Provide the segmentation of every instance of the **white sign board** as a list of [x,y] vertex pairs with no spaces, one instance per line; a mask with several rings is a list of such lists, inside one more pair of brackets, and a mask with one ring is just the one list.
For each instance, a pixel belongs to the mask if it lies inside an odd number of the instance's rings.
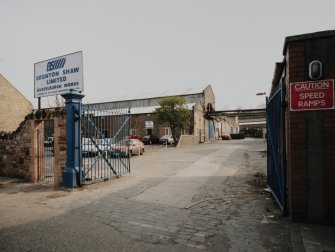
[[83,78],[83,55],[81,51],[78,52],[62,56],[44,61],[34,64],[34,96],[35,98],[67,93],[71,90],[80,91],[84,91]]
[[145,128],[153,128],[154,124],[153,121],[145,121]]

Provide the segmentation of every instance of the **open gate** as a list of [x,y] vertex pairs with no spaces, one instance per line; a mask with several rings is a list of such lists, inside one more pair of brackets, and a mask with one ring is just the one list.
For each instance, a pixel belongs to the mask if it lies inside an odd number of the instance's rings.
[[55,167],[54,146],[54,122],[51,118],[50,120],[44,120],[41,125],[43,126],[37,130],[37,158],[38,159],[37,166],[37,181],[41,183],[54,183],[54,171]]
[[83,105],[81,113],[81,149],[80,176],[80,184],[87,184],[107,180],[115,175],[117,177],[123,174],[130,172],[129,145],[128,137],[130,130],[130,111],[127,109],[113,109],[106,107],[102,104],[98,104],[94,105]]
[[286,174],[285,140],[285,81],[282,77],[276,89],[272,91],[271,96],[267,100],[266,112],[267,124],[267,173],[268,185],[272,193],[284,214],[287,214],[287,197]]

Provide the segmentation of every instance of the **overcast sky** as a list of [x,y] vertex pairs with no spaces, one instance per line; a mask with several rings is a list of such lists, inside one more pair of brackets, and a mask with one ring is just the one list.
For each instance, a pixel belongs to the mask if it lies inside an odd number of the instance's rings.
[[[255,96],[259,92],[269,92],[275,63],[283,59],[282,51],[285,37],[295,35],[325,30],[335,29],[335,0],[237,0],[233,1],[217,0],[108,0],[104,1],[96,0],[87,1],[81,0],[0,0],[0,73],[37,107],[37,101],[34,97],[34,63],[78,51],[83,51],[85,102],[100,102],[131,97],[149,92],[155,92],[212,85],[216,99],[216,110],[241,108],[255,108],[264,102],[265,96]],[[43,106],[53,102],[54,97],[42,98]]]

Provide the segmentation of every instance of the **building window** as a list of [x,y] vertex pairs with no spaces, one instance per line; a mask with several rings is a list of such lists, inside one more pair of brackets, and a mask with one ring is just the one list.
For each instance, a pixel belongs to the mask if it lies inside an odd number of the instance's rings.
[[184,135],[189,135],[189,134],[188,130],[184,129],[182,129],[181,134]]
[[130,135],[133,136],[137,136],[137,129],[130,129]]
[[164,134],[167,135],[171,135],[171,131],[169,127],[166,127],[164,131]]
[[106,129],[100,129],[101,134],[101,138],[108,138],[109,137],[108,130]]

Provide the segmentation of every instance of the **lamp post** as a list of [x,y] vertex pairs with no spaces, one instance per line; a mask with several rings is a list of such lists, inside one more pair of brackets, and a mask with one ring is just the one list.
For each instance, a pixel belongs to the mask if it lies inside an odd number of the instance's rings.
[[[264,96],[262,95],[266,96],[266,92],[259,92],[255,94],[257,95],[255,96]],[[265,105],[266,107],[266,103],[265,101]]]

